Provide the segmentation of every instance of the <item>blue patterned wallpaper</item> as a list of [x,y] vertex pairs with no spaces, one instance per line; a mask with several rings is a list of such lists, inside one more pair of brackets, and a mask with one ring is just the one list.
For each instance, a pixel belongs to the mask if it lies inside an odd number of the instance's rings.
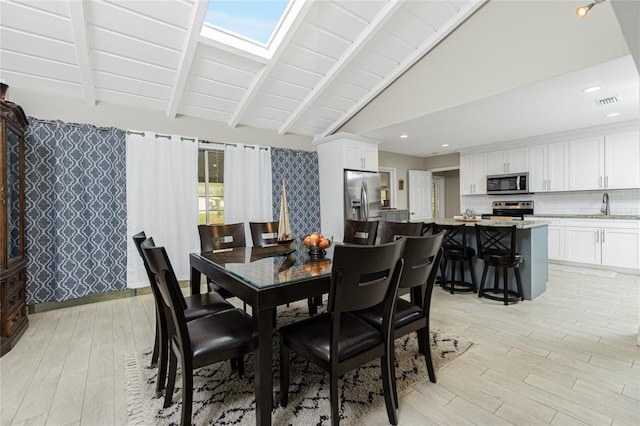
[[30,117],[25,147],[25,228],[27,271],[27,304],[67,300],[95,293],[122,290],[126,289],[126,193],[125,132],[111,128],[99,128],[86,124],[65,124],[59,121],[41,121]]
[[274,221],[279,219],[281,203],[282,187],[281,182],[284,178],[291,229],[294,236],[300,238],[314,231],[320,230],[320,208],[317,153],[311,152],[277,148],[271,148],[272,172],[273,202]]

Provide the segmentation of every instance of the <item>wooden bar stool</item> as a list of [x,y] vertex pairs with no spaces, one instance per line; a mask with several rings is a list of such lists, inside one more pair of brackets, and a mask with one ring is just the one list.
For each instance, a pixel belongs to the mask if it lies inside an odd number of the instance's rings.
[[[477,283],[472,261],[476,254],[476,250],[468,246],[467,236],[471,229],[465,225],[447,225],[435,224],[433,228],[434,235],[442,231],[446,231],[443,244],[444,253],[441,265],[441,286],[452,294],[456,292],[477,292]],[[472,282],[466,282],[464,278],[465,274],[464,268],[467,263]],[[449,263],[451,264],[450,280],[446,280],[446,268]],[[458,266],[460,277],[456,281],[456,266]]]
[[[507,305],[510,303],[516,303],[520,300],[524,300],[522,285],[519,267],[523,260],[522,256],[516,252],[516,225],[508,226],[493,226],[475,225],[478,251],[478,257],[484,261],[484,268],[478,296],[500,301]],[[486,285],[487,272],[489,266],[495,267],[493,292],[495,295],[487,294]],[[515,275],[517,287],[517,291],[509,290],[508,269],[513,269]],[[498,288],[498,282],[499,268],[503,269],[503,284],[502,288]],[[496,295],[502,292],[501,296]]]

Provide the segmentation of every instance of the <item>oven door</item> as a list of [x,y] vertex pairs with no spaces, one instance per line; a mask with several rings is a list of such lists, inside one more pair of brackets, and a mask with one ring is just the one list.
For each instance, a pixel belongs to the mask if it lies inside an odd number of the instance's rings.
[[492,217],[510,217],[514,220],[523,220],[524,216],[522,212],[517,210],[511,209],[494,209],[493,212]]

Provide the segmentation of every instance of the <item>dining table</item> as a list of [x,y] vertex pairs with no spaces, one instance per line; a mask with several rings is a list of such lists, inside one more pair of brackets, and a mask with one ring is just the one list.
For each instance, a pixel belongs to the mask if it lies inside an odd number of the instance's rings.
[[317,307],[313,301],[322,295],[329,292],[333,251],[333,247],[329,247],[321,256],[310,256],[309,252],[297,238],[292,244],[287,245],[275,244],[263,247],[243,247],[190,254],[191,275],[190,280],[191,294],[200,294],[202,284],[201,279],[203,274],[219,286],[231,292],[251,307],[254,328],[257,335],[257,343],[254,349],[254,364],[256,411],[256,424],[261,426],[270,425],[273,405],[273,331],[275,314],[277,306],[305,299],[309,300],[310,315],[314,313]]

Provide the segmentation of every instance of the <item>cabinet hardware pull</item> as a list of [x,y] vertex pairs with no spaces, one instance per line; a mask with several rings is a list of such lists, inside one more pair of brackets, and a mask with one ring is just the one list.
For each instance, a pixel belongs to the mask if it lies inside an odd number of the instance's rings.
[[604,244],[605,240],[605,231],[606,230],[602,229],[602,241]]
[[604,181],[604,187],[607,188],[608,188],[608,176],[609,175],[605,176]]

